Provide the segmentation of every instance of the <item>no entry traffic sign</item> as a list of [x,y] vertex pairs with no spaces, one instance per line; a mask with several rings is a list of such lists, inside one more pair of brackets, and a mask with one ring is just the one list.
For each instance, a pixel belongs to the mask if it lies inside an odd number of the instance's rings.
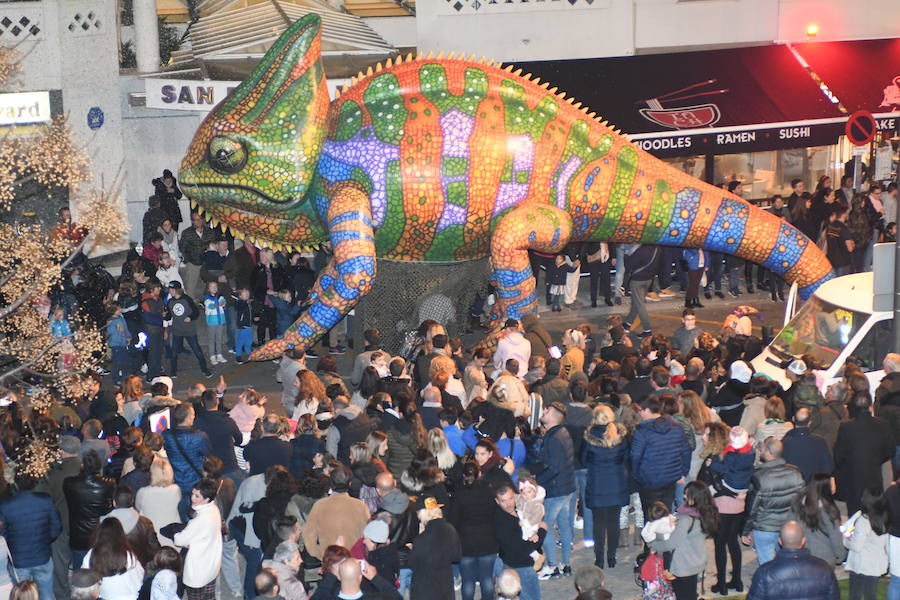
[[845,128],[845,133],[849,141],[853,144],[858,146],[862,146],[870,143],[873,139],[877,130],[877,123],[872,113],[866,110],[861,110],[854,113],[848,118]]

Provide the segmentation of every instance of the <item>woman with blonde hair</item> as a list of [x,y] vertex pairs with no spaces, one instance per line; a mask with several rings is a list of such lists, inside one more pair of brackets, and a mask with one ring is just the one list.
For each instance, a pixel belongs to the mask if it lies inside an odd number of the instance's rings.
[[444,474],[446,479],[451,485],[455,485],[460,478],[462,464],[450,448],[445,434],[442,429],[435,427],[428,431],[428,437],[427,448],[436,459],[439,467]]
[[313,468],[315,455],[325,453],[325,444],[321,437],[321,433],[314,415],[306,413],[297,420],[296,436],[291,441],[292,449],[290,469],[291,474],[296,478],[302,477],[305,471]]
[[319,404],[327,401],[327,397],[325,388],[320,378],[314,373],[308,369],[299,371],[297,375],[297,393],[295,403],[295,408],[292,418],[298,421],[303,415],[308,414],[317,415]]
[[593,411],[592,424],[584,434],[584,444],[582,448],[582,464],[587,471],[587,480],[585,494],[585,505],[592,511],[595,564],[603,568],[616,566],[616,552],[619,541],[619,516],[622,507],[628,504],[630,495],[626,465],[628,453],[628,443],[615,424],[615,415],[609,406],[600,403]]
[[567,350],[560,360],[560,376],[566,380],[570,380],[576,373],[581,372],[583,373],[585,356],[584,354],[585,342],[584,334],[578,329],[568,329],[563,333],[562,343]]
[[695,446],[692,454],[688,480],[694,480],[703,462],[702,452],[704,447],[703,439],[707,423],[718,422],[719,418],[717,414],[706,406],[697,393],[693,391],[686,390],[679,393],[677,397],[682,409],[682,415],[693,431],[695,439]]
[[181,522],[178,507],[181,497],[180,488],[174,484],[174,473],[169,461],[156,458],[150,466],[150,485],[142,488],[138,491],[135,502],[135,507],[140,514],[148,518],[153,524],[158,536],[161,545],[174,545],[173,541],[160,534],[161,528],[169,524]]
[[468,402],[466,391],[464,386],[462,380],[458,378],[459,374],[454,360],[448,356],[436,356],[431,361],[429,368],[429,380],[432,381],[437,376],[446,374],[447,378],[447,382],[444,387],[445,391],[458,398],[462,407],[465,408]]
[[367,437],[366,442],[368,446],[369,454],[369,460],[373,461],[377,461],[384,465],[384,457],[387,455],[389,446],[388,437],[385,433],[381,431],[373,430]]

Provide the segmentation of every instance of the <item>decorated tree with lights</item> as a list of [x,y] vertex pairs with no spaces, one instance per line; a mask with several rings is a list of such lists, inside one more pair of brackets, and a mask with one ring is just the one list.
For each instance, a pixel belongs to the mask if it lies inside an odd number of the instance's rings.
[[[83,394],[81,374],[98,368],[103,355],[104,337],[98,323],[90,321],[76,311],[68,316],[71,336],[60,336],[52,332],[48,318],[50,292],[60,281],[64,273],[97,244],[107,244],[121,239],[127,227],[116,202],[116,181],[110,190],[91,189],[86,183],[90,180],[90,162],[84,149],[76,144],[66,119],[59,117],[35,131],[19,132],[12,128],[0,132],[0,292],[0,392],[27,392],[32,408],[39,409],[53,398],[75,397]],[[25,200],[34,201],[35,196],[48,198],[61,191],[67,191],[72,204],[78,206],[77,223],[51,228],[36,221],[10,218]],[[13,88],[20,67],[17,52],[0,46],[0,92]]]

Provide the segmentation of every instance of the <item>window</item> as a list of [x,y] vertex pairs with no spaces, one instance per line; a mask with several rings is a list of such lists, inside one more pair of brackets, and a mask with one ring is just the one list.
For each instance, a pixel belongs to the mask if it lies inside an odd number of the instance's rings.
[[886,319],[876,323],[869,331],[861,342],[852,356],[860,366],[864,372],[869,372],[881,370],[885,355],[892,350],[892,319]]

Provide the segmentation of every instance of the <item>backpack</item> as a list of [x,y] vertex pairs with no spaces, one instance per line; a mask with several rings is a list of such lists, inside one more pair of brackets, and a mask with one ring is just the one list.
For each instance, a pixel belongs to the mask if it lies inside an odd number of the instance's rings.
[[375,514],[379,508],[379,496],[375,487],[366,485],[361,485],[359,492],[359,499],[364,502],[369,510],[370,514]]

